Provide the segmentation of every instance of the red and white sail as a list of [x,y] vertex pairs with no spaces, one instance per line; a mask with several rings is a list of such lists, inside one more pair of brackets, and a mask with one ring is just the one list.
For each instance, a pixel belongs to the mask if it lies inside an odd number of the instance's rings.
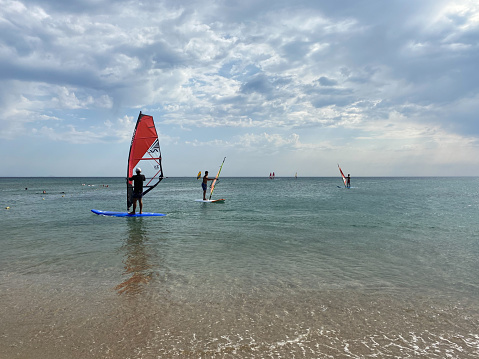
[[[127,179],[134,175],[135,168],[140,167],[142,171],[141,173],[146,177],[143,194],[144,195],[156,187],[163,178],[163,172],[161,162],[161,151],[158,136],[152,116],[145,115],[140,112],[132,138],[128,160],[127,175]],[[132,203],[132,192],[133,188],[132,181],[127,180],[127,207],[130,208]]]
[[347,186],[347,180],[344,174],[339,165],[338,163],[338,167],[343,180],[345,186]]

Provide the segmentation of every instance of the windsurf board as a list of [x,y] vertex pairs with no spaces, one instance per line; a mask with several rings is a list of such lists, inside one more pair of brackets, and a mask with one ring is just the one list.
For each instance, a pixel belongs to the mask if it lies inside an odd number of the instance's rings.
[[166,214],[159,213],[145,212],[141,213],[129,214],[129,212],[123,212],[105,211],[93,209],[90,211],[98,215],[108,216],[121,217],[137,217],[158,216],[166,216]]

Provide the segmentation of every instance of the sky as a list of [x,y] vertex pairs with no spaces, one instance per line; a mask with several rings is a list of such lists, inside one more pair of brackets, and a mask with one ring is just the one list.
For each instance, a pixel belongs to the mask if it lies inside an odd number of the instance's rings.
[[125,176],[130,141],[139,112],[153,116],[159,133],[165,176],[196,176],[198,170],[216,172],[224,158],[223,176],[267,176],[274,171],[277,176],[339,176],[338,165],[353,178],[364,176],[479,176],[479,1],[403,0],[270,1],[256,0],[151,0],[135,1],[113,0],[0,0],[0,150],[2,154],[0,176]]

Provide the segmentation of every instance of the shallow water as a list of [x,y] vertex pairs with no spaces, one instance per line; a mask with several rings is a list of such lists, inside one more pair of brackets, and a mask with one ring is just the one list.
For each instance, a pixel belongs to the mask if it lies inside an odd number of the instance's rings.
[[365,358],[369,357],[414,358],[473,358],[479,356],[479,264],[479,178],[352,178],[353,189],[337,188],[343,183],[338,178],[222,178],[212,197],[226,199],[225,204],[206,204],[193,201],[202,195],[199,180],[187,178],[168,178],[144,198],[145,211],[167,213],[167,217],[121,218],[97,216],[90,209],[125,211],[125,183],[121,178],[2,178],[0,183],[3,205],[0,214],[2,233],[0,240],[0,314],[2,319],[0,357],[96,358],[243,357]]

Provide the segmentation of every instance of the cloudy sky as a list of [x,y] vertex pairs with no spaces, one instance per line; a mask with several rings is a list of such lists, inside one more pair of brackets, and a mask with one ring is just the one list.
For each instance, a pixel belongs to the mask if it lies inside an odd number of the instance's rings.
[[0,150],[2,154],[0,176],[125,176],[130,138],[140,111],[154,117],[159,132],[165,176],[195,176],[199,170],[215,172],[226,155],[223,176],[265,176],[274,171],[281,176],[338,176],[337,163],[352,176],[392,176],[479,175],[479,1],[403,0],[284,1],[242,0],[151,0],[135,1],[113,0],[0,0]]

